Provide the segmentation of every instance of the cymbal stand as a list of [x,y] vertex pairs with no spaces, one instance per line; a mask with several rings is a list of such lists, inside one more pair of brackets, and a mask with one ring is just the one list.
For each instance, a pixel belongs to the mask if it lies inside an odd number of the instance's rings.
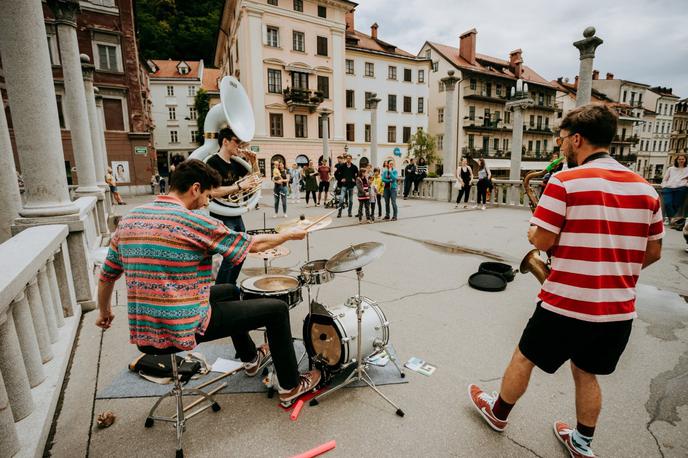
[[319,400],[340,389],[357,381],[362,381],[376,393],[396,409],[396,414],[401,417],[405,415],[404,411],[380,391],[376,386],[367,372],[366,373],[367,362],[363,360],[362,353],[362,344],[361,339],[362,329],[363,303],[361,295],[361,281],[363,277],[362,268],[358,267],[356,271],[358,288],[358,292],[355,298],[357,321],[357,346],[356,367],[344,381],[315,397],[310,401],[310,405],[314,406],[319,404]]

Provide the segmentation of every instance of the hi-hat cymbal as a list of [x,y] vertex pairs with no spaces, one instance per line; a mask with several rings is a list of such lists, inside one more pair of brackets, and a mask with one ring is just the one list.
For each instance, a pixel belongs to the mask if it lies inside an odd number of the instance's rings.
[[287,231],[295,229],[299,229],[311,232],[322,229],[328,226],[332,223],[332,217],[309,217],[302,219],[294,219],[283,223],[276,226],[277,233],[281,233]]
[[351,246],[341,251],[328,260],[325,266],[326,270],[334,273],[338,273],[350,271],[358,269],[381,257],[385,250],[384,244],[376,242],[367,242]]

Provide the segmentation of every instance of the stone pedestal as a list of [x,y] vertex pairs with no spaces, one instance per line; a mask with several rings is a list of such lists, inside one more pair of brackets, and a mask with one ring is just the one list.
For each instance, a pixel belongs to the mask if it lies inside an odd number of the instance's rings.
[[371,155],[370,162],[374,168],[380,166],[378,155],[378,128],[377,113],[378,105],[381,99],[377,97],[377,94],[373,93],[368,100],[369,105],[371,110]]
[[454,119],[454,105],[456,101],[455,91],[455,87],[460,78],[454,76],[455,72],[450,70],[447,77],[441,79],[445,90],[446,96],[444,114],[444,128],[443,151],[443,178],[454,179],[457,167],[457,140],[456,123]]
[[590,103],[591,98],[592,84],[593,63],[596,48],[603,43],[603,40],[595,36],[595,27],[588,27],[583,31],[584,39],[572,43],[580,51],[580,63],[578,84],[576,98],[576,107]]

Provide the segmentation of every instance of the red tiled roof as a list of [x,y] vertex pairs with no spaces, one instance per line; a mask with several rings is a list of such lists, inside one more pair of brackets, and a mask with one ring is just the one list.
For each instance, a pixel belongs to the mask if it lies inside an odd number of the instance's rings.
[[[199,78],[198,72],[200,63],[200,61],[190,61],[186,60],[182,61],[177,60],[152,60],[158,71],[150,73],[150,78],[172,78],[195,79]],[[177,67],[181,62],[185,62],[189,67],[189,73],[185,74],[180,74]]]
[[414,59],[418,57],[414,55],[383,41],[378,39],[374,39],[370,36],[356,30],[352,32],[346,32],[347,39],[353,39],[358,40],[357,44],[347,44],[347,48],[358,48],[363,50],[367,50]]
[[[622,103],[615,102],[603,93],[593,88],[591,94],[591,100],[594,102],[598,102],[606,104],[611,106],[615,108],[631,108],[630,105]],[[575,97],[577,93],[577,88],[574,83],[567,82],[563,81],[554,80],[549,83],[559,91],[566,92]]]
[[[518,79],[509,68],[509,61],[504,60],[481,54],[476,53],[476,65],[472,64],[464,59],[459,54],[459,49],[454,47],[432,42],[427,42],[457,67],[461,69],[465,69],[484,74],[513,79]],[[550,83],[528,66],[522,65],[522,73],[521,77],[523,80],[545,86],[552,87]]]
[[219,92],[219,88],[218,86],[221,73],[221,69],[209,68],[205,67],[203,71],[203,78],[201,83],[201,87],[205,90],[209,92]]

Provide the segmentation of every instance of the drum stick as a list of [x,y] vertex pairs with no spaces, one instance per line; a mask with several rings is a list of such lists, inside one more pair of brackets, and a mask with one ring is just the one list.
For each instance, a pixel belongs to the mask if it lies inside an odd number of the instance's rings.
[[312,458],[318,456],[327,452],[335,448],[336,446],[336,442],[337,441],[333,440],[328,442],[310,450],[300,454],[294,456],[291,458]]
[[304,404],[304,400],[298,400],[295,406],[290,415],[290,419],[293,421],[296,421],[302,409]]
[[335,209],[318,218],[302,230],[306,231],[317,224],[323,220],[327,217],[331,215],[338,210]]

